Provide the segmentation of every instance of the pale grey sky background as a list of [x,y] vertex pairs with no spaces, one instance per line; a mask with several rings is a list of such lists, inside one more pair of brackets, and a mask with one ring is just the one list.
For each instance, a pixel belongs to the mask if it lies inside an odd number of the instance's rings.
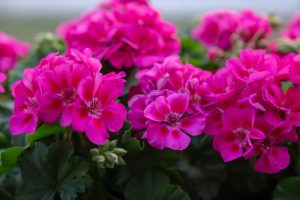
[[[31,40],[35,32],[46,31],[54,31],[55,28],[60,21],[70,19],[90,9],[91,9],[103,0],[0,0],[0,29],[15,35],[21,38]],[[285,19],[291,16],[295,12],[300,10],[300,0],[152,0],[151,4],[161,12],[165,18],[183,25],[195,23],[202,13],[209,10],[225,8],[234,9],[241,9],[250,8],[263,13],[272,12],[276,13]]]

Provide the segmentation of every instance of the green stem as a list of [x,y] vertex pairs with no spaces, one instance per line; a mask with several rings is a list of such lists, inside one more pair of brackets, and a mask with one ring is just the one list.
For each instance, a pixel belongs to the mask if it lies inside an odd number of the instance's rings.
[[71,127],[70,126],[65,128],[64,140],[70,143],[72,143],[72,134],[73,132]]

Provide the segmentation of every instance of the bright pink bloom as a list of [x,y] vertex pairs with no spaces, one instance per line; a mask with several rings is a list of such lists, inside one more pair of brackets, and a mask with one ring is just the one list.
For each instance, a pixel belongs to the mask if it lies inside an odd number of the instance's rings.
[[156,148],[161,149],[166,147],[175,150],[183,150],[187,148],[190,142],[190,137],[187,135],[195,136],[201,134],[205,126],[205,117],[200,113],[195,114],[191,115],[187,115],[187,111],[189,100],[188,94],[178,93],[176,94],[172,94],[168,96],[160,96],[154,101],[147,106],[144,111],[144,115],[148,120],[147,124],[147,128],[143,136],[150,144]]
[[60,56],[56,54],[50,54],[46,57],[34,68],[25,71],[23,79],[17,82],[13,89],[13,94],[15,98],[15,105],[13,114],[10,119],[10,129],[13,134],[28,133],[33,133],[37,126],[38,122],[53,123],[59,120],[62,127],[71,126],[76,131],[81,132],[85,132],[90,141],[96,144],[102,144],[109,138],[108,131],[116,132],[122,127],[126,117],[126,110],[123,105],[114,101],[124,92],[124,81],[122,78],[126,75],[122,72],[118,74],[112,73],[104,75],[100,74],[101,64],[98,60],[91,57],[92,55],[90,51],[86,50],[82,53],[76,50],[71,50],[68,56]]
[[232,11],[228,10],[219,10],[206,13],[202,18],[198,26],[194,28],[192,33],[192,37],[201,42],[206,46],[210,48],[218,48],[223,50],[227,50],[232,48],[236,41],[242,42],[254,48],[258,41],[269,36],[271,32],[271,27],[270,23],[268,19],[255,13],[254,11],[250,10],[246,10],[239,12]]
[[254,45],[257,41],[256,40],[260,39],[265,38],[270,35],[271,31],[271,26],[269,20],[265,17],[259,15],[253,11],[251,10],[245,10],[240,12],[240,20],[237,31],[239,33],[239,37],[244,41],[247,43],[254,43]]
[[298,54],[294,56],[293,57],[290,63],[291,63],[289,72],[289,76],[291,81],[295,84],[300,84],[300,54]]
[[38,122],[40,105],[39,104],[39,100],[41,96],[41,92],[40,87],[36,79],[38,73],[33,69],[26,69],[24,72],[24,79],[15,83],[13,87],[13,94],[15,98],[13,115],[10,117],[9,124],[9,128],[13,135],[17,135],[23,133],[33,134],[35,132]]
[[297,39],[299,39],[300,35],[300,13],[298,12],[299,13],[295,13],[295,14],[291,20],[289,21],[287,29],[283,32],[283,36],[286,38],[294,40]]
[[125,75],[125,73],[115,74],[116,73],[111,73],[106,75],[96,75],[95,78],[89,77],[84,78],[80,83],[78,87],[78,94],[81,100],[81,101],[77,103],[73,112],[73,118],[72,125],[75,130],[79,132],[84,131],[91,142],[98,144],[104,144],[109,137],[107,130],[112,132],[116,132],[121,129],[125,121],[126,117],[126,108],[121,104],[115,102],[115,99],[123,93],[124,89],[124,80],[122,79]]
[[253,152],[250,154],[256,155],[260,155],[260,156],[255,165],[255,170],[259,172],[274,174],[286,168],[289,165],[290,159],[289,153],[287,148],[279,145],[284,142],[289,142],[296,141],[298,137],[296,132],[294,128],[287,123],[283,121],[280,122],[275,125],[269,124],[264,118],[263,116],[257,119],[256,126],[260,128],[265,134],[265,138],[261,141],[257,141],[254,145]]
[[[71,59],[66,59],[52,70],[47,71],[42,74],[40,78],[40,83],[42,88],[43,94],[41,100],[41,119],[45,122],[49,123],[53,123],[61,117],[61,125],[64,127],[71,125],[72,119],[72,113],[74,109],[74,105],[78,98],[77,89],[79,84],[82,79],[88,76],[93,76],[100,71],[101,65],[98,60],[89,57],[75,50],[71,50]],[[85,52],[90,56],[89,52]],[[52,62],[56,62],[54,58]]]
[[204,44],[208,47],[216,47],[220,48],[224,50],[232,48],[232,36],[236,31],[239,21],[239,15],[237,12],[225,10],[220,10],[218,11],[214,11],[206,13],[202,18],[198,26],[194,29],[192,33],[192,37],[198,40]]
[[6,75],[2,73],[0,73],[0,94],[1,93],[5,92],[4,91],[4,89],[2,85],[1,84],[6,78]]
[[253,147],[252,142],[254,140],[260,140],[264,138],[264,133],[254,127],[255,114],[255,110],[248,108],[242,109],[234,108],[230,108],[232,109],[225,110],[222,116],[223,128],[215,135],[214,142],[214,147],[220,152],[222,157],[225,162],[231,161],[243,156],[245,156],[251,151]]
[[6,73],[7,72],[15,68],[16,62],[17,64],[17,59],[21,57],[25,57],[27,55],[29,48],[29,44],[27,43],[18,41],[14,38],[2,32],[0,32],[0,72]]
[[287,109],[286,112],[286,117],[289,122],[295,126],[299,127],[300,125],[300,104],[299,100],[300,96],[300,88],[292,87],[290,88],[289,88],[286,94],[285,105]]
[[172,24],[162,20],[158,12],[148,6],[138,3],[133,2],[129,3],[116,3],[109,7],[100,7],[78,19],[63,25],[59,28],[59,35],[65,39],[67,43],[68,49],[73,48],[81,50],[89,47],[97,57],[107,60],[114,67],[118,69],[126,67],[127,68],[134,66],[141,67],[151,67],[156,62],[161,61],[166,57],[178,53],[180,48],[180,44],[176,34],[176,27]]
[[268,56],[266,55],[265,51],[261,50],[257,50],[248,49],[244,50],[240,50],[240,58],[235,58],[229,59],[226,63],[226,67],[230,70],[231,70],[235,77],[240,80],[246,83],[250,83],[254,81],[265,80],[272,77],[276,71],[278,69],[274,68],[277,66],[276,60],[272,58],[274,57]]

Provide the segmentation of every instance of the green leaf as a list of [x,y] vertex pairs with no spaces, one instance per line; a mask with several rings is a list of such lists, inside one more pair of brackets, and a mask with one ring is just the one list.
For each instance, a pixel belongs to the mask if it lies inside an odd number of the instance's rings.
[[20,166],[24,184],[20,187],[16,197],[17,200],[49,200],[54,199],[54,196],[58,196],[63,200],[71,200],[76,199],[77,193],[81,193],[85,191],[86,187],[88,187],[90,183],[89,178],[87,174],[89,167],[88,163],[78,156],[74,156],[74,151],[71,144],[61,142],[52,144],[48,147],[41,143],[36,143],[34,148],[27,149],[20,158]]
[[24,151],[24,147],[11,147],[13,148],[8,148],[0,152],[0,174],[8,171],[12,168],[16,166],[18,158],[22,153]]
[[131,129],[127,130],[126,130],[123,135],[121,139],[121,141],[125,146],[126,150],[130,151],[139,152],[137,151],[142,151],[144,149],[144,145],[141,141],[134,137],[131,137],[132,131]]
[[59,133],[63,133],[64,130],[65,129],[60,126],[56,124],[43,124],[37,129],[35,133],[31,135],[27,135],[26,137],[26,141],[29,143],[31,143],[47,137],[51,135],[53,135]]
[[289,177],[280,182],[276,187],[276,188],[273,194],[273,200],[299,200],[300,198],[300,189],[299,191],[300,183],[300,177]]
[[190,198],[186,192],[181,189],[178,185],[174,185],[170,184],[169,178],[165,175],[159,172],[148,172],[142,177],[140,177],[132,178],[129,182],[126,188],[125,193],[125,199],[128,200],[141,200],[139,199],[148,200],[190,200]]
[[227,173],[226,168],[223,162],[215,152],[209,151],[202,151],[201,154],[198,154],[197,160],[195,163],[191,163],[188,159],[183,159],[179,164],[179,169],[183,172],[185,172],[185,178],[183,182],[184,187],[190,190],[194,193],[200,198],[206,200],[214,199],[218,195],[222,182],[226,179]]

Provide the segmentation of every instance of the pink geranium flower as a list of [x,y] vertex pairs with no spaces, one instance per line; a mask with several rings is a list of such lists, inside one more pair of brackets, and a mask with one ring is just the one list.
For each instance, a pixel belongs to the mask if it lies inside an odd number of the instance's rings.
[[271,77],[276,72],[274,71],[278,70],[273,68],[277,66],[276,60],[271,57],[266,55],[265,51],[261,50],[257,50],[248,49],[244,50],[240,50],[240,58],[235,58],[229,59],[226,63],[226,67],[230,70],[231,70],[235,77],[240,80],[246,83],[250,83],[254,81],[264,80]]
[[216,47],[220,48],[224,50],[232,48],[232,43],[231,38],[237,29],[239,21],[239,15],[237,12],[226,10],[220,10],[218,11],[213,11],[205,14],[202,18],[198,26],[194,28],[192,33],[192,37],[198,40],[204,44],[208,47]]
[[191,35],[194,38],[203,44],[210,49],[221,50],[227,50],[233,48],[236,42],[241,42],[245,44],[245,46],[251,47],[255,47],[261,39],[267,38],[271,32],[271,26],[269,20],[265,17],[259,15],[251,10],[246,10],[239,12],[232,11],[228,10],[218,10],[206,13],[202,18],[198,26],[194,28]]
[[297,39],[299,39],[300,35],[300,14],[298,11],[289,22],[288,25],[288,26],[284,32],[283,31],[283,36],[286,38],[294,40]]
[[121,129],[126,118],[126,108],[115,100],[124,92],[124,82],[123,78],[125,75],[122,71],[119,74],[111,73],[104,75],[100,74],[101,65],[98,59],[93,59],[90,51],[86,50],[82,53],[76,50],[71,50],[67,56],[60,56],[56,54],[50,54],[46,57],[34,68],[25,70],[23,78],[15,84],[13,91],[15,99],[15,104],[14,111],[9,124],[12,134],[28,133],[31,134],[36,130],[38,123],[54,123],[59,120],[62,127],[71,126],[76,132],[85,132],[90,141],[96,144],[104,144],[109,136],[108,131],[112,132],[116,132]]
[[29,44],[25,42],[21,42],[16,40],[16,39],[11,36],[8,35],[3,32],[0,32],[0,72],[6,73],[7,72],[15,68],[16,63],[18,58],[26,56],[28,52],[29,48]]
[[259,172],[274,174],[286,168],[290,162],[290,156],[287,148],[279,145],[284,142],[289,142],[296,141],[298,137],[294,127],[283,121],[280,122],[275,125],[270,124],[262,118],[265,116],[263,116],[257,119],[256,126],[260,128],[265,134],[265,138],[262,140],[255,143],[252,154],[255,155],[260,155],[255,165],[255,170]]
[[15,83],[13,87],[13,94],[15,98],[13,115],[10,117],[9,124],[9,128],[13,135],[17,135],[23,133],[33,134],[35,131],[38,124],[39,115],[40,107],[40,102],[41,92],[39,84],[36,80],[36,76],[39,74],[33,69],[25,69],[24,74],[25,78],[22,80]]
[[[88,76],[93,76],[101,70],[101,64],[96,60],[86,56],[83,54],[75,50],[72,50],[71,55],[74,60],[67,60],[63,63],[61,63],[52,70],[44,72],[40,79],[40,83],[43,91],[44,91],[41,99],[41,119],[45,122],[49,123],[53,123],[61,117],[61,125],[64,127],[71,125],[72,119],[72,112],[73,112],[75,103],[78,99],[77,89],[80,82],[84,78]],[[87,54],[90,52],[86,52]]]
[[1,84],[6,78],[6,75],[2,73],[0,73],[0,94],[1,93],[5,92],[4,91],[4,89],[2,85]]
[[292,87],[290,88],[289,88],[286,94],[285,105],[287,109],[286,111],[286,115],[288,121],[295,126],[300,126],[300,104],[299,100],[300,96],[300,88]]
[[199,113],[192,115],[186,115],[187,110],[189,101],[188,95],[183,93],[178,93],[176,94],[172,94],[168,96],[160,96],[154,101],[145,108],[144,114],[148,121],[147,124],[147,128],[143,136],[150,144],[156,148],[161,149],[166,147],[175,150],[181,150],[186,149],[190,142],[190,137],[187,135],[195,136],[201,134],[205,126],[205,119],[203,115]]
[[151,66],[156,62],[161,61],[166,57],[178,53],[180,49],[180,44],[176,34],[176,26],[161,19],[159,13],[144,3],[139,3],[131,1],[127,3],[116,1],[111,4],[104,4],[107,6],[101,6],[93,11],[74,21],[61,25],[58,31],[60,36],[66,40],[68,49],[73,48],[81,50],[86,48],[90,48],[96,57],[106,60],[115,68],[129,68],[134,66],[142,68]]
[[300,54],[296,54],[298,55],[294,55],[290,62],[289,75],[290,80],[295,84],[300,84]]
[[268,18],[259,15],[253,11],[251,10],[245,10],[240,12],[240,21],[237,30],[238,33],[240,38],[247,43],[251,44],[252,43],[256,44],[254,43],[258,42],[256,40],[268,37],[270,35],[271,31],[271,26],[269,21]]
[[81,100],[81,101],[77,103],[73,112],[73,118],[72,125],[76,131],[80,132],[84,131],[91,142],[98,144],[104,144],[107,139],[108,139],[109,135],[107,131],[116,132],[121,129],[125,121],[126,117],[126,108],[121,104],[114,101],[123,92],[124,80],[122,79],[125,75],[124,73],[116,74],[112,73],[104,76],[96,75],[95,78],[89,77],[84,78],[80,83],[78,87],[78,94]]
[[260,140],[264,138],[264,133],[258,129],[254,128],[255,110],[248,108],[241,109],[235,108],[231,108],[223,112],[222,116],[223,128],[215,135],[214,142],[214,147],[220,152],[222,157],[225,162],[231,161],[243,156],[245,156],[251,151],[253,147],[252,142],[254,140]]

